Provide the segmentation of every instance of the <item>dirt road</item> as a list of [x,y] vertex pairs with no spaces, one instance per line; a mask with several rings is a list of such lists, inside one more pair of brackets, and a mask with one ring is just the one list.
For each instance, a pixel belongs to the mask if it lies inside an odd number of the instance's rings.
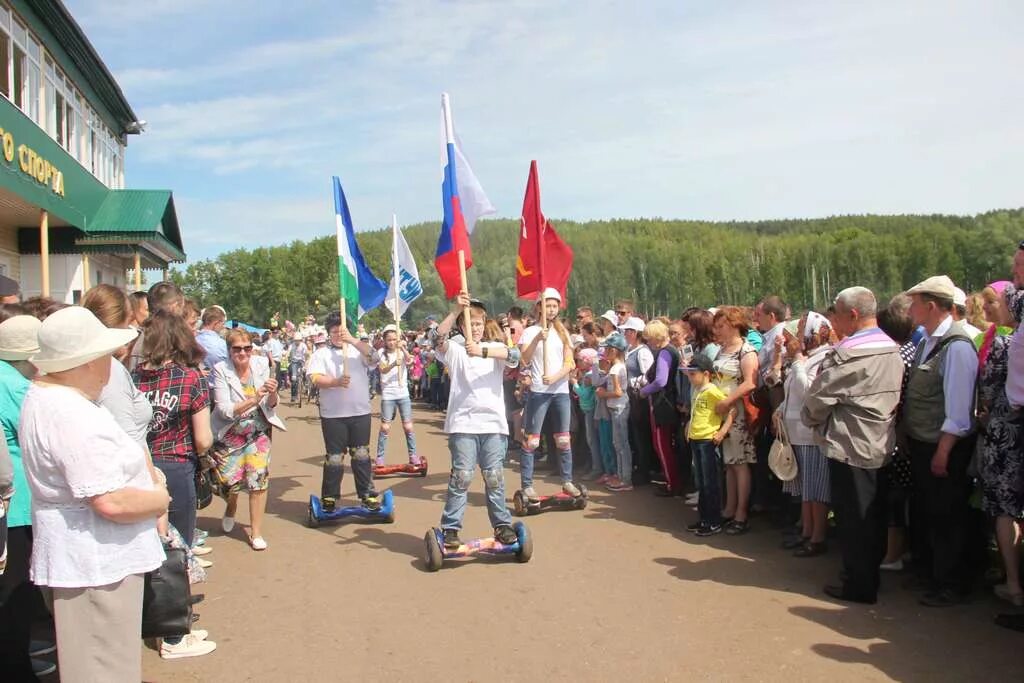
[[[418,680],[484,681],[559,678],[570,680],[929,680],[1024,681],[1024,637],[993,626],[991,616],[1002,607],[982,596],[969,605],[937,612],[918,606],[913,596],[900,588],[901,577],[888,575],[877,607],[850,607],[827,600],[820,588],[838,575],[837,551],[818,559],[795,559],[778,549],[779,533],[761,522],[749,536],[697,539],[683,530],[696,514],[679,499],[654,498],[646,489],[617,494],[595,492],[586,511],[546,513],[527,519],[535,541],[534,559],[526,565],[503,559],[472,558],[427,574],[423,561],[423,533],[440,519],[450,464],[440,413],[416,411],[419,451],[431,461],[427,478],[380,480],[397,495],[397,520],[392,526],[343,523],[310,530],[304,523],[309,493],[319,490],[323,446],[315,408],[281,406],[289,431],[275,435],[266,537],[270,548],[257,554],[246,543],[247,508],[241,500],[238,525],[229,537],[220,532],[221,501],[200,512],[200,527],[209,530],[212,561],[199,623],[219,645],[217,652],[202,658],[164,662],[151,650],[144,654],[144,674],[149,681]],[[463,539],[490,534],[479,474],[471,490]],[[400,434],[389,442],[388,462],[402,462],[405,444]],[[507,497],[519,486],[514,463],[506,468]],[[342,485],[347,505],[354,499],[352,477],[348,472]],[[554,491],[556,480],[550,477],[540,486]]]

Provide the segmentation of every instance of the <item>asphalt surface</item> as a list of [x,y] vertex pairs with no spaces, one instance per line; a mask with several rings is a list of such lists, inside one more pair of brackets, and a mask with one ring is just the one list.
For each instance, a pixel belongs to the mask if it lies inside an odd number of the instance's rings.
[[[791,680],[1024,681],[1024,636],[993,626],[992,616],[1004,607],[984,595],[965,605],[938,611],[919,606],[898,575],[886,576],[878,606],[847,606],[826,598],[820,588],[838,575],[838,549],[816,559],[796,559],[779,549],[780,531],[755,518],[751,534],[697,539],[683,530],[697,515],[682,500],[657,498],[644,488],[617,494],[594,491],[587,510],[543,513],[526,519],[534,540],[533,561],[479,557],[449,562],[436,574],[425,571],[423,534],[440,520],[450,466],[441,413],[416,408],[418,451],[430,460],[428,477],[380,479],[377,486],[392,488],[397,505],[394,525],[343,522],[312,529],[305,525],[309,493],[319,491],[323,445],[315,406],[298,409],[283,402],[279,411],[290,431],[274,435],[269,503],[264,535],[270,548],[256,553],[247,545],[248,503],[240,500],[237,526],[229,536],[220,532],[221,500],[200,512],[199,527],[210,531],[209,580],[193,589],[208,596],[196,609],[219,649],[202,658],[165,661],[148,648],[143,655],[147,681],[397,680],[510,681],[544,678],[583,680]],[[462,539],[490,535],[480,475],[475,476]],[[510,503],[519,481],[515,456],[506,465],[506,496]],[[391,432],[388,462],[405,460],[404,436]],[[353,479],[346,470],[342,505],[355,504]],[[537,489],[554,493],[558,479],[546,476]]]

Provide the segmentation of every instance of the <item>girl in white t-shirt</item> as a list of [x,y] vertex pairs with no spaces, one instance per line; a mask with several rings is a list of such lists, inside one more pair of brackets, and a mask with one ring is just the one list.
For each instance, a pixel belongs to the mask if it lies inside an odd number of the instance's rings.
[[405,434],[409,463],[413,465],[419,465],[421,461],[416,452],[416,445],[412,417],[412,408],[409,390],[410,368],[414,360],[407,352],[405,339],[400,340],[395,326],[390,325],[384,328],[384,346],[381,350],[379,365],[382,403],[380,413],[381,421],[378,437],[376,459],[376,465],[384,465],[386,448],[391,425],[397,411],[400,417]]
[[626,389],[628,374],[623,359],[627,346],[625,338],[618,332],[610,334],[601,344],[605,351],[605,361],[608,367],[604,384],[597,389],[597,396],[605,401],[612,429],[612,440],[616,456],[616,474],[608,478],[605,486],[612,491],[632,491],[632,452],[629,445],[629,425],[630,407]]

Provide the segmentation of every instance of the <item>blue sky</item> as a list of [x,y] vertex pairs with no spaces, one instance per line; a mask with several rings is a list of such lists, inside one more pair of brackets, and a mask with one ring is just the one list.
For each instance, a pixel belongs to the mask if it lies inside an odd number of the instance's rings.
[[440,218],[439,95],[450,91],[455,124],[479,178],[502,217],[519,216],[530,159],[539,162],[545,213],[553,218],[669,217],[706,219],[812,217],[846,213],[968,213],[1022,205],[1021,154],[1024,147],[1024,44],[1019,37],[1024,5],[1016,0],[960,2],[917,0],[695,2],[518,0],[446,2],[424,0],[251,2],[188,0],[65,0],[149,129],[129,142],[126,174],[128,187],[173,189],[190,261],[234,248],[278,244],[334,232],[330,175],[341,175],[357,227],[384,227],[394,210],[403,224]]

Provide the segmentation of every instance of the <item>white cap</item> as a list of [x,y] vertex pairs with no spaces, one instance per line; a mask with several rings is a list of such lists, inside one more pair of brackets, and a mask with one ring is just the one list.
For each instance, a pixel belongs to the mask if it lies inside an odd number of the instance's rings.
[[382,331],[382,335],[388,332],[398,332],[398,330],[397,326],[393,324],[388,324],[390,325],[385,326]]
[[955,286],[953,294],[953,301],[954,305],[959,306],[966,306],[967,302],[967,298],[965,292],[961,289]]
[[643,332],[646,326],[643,320],[638,317],[631,317],[626,320],[626,322],[619,328],[623,330],[633,330],[639,332]]
[[40,350],[28,360],[44,373],[60,372],[77,367],[102,356],[110,354],[136,337],[139,331],[133,329],[123,329],[107,328],[88,310],[80,306],[70,306],[47,317],[40,326],[38,336]]
[[606,320],[615,326],[618,326],[618,319],[616,314],[613,309],[609,309],[600,317],[605,320]]
[[557,289],[550,287],[544,289],[540,296],[538,300],[556,299],[560,304],[562,300],[561,295]]

